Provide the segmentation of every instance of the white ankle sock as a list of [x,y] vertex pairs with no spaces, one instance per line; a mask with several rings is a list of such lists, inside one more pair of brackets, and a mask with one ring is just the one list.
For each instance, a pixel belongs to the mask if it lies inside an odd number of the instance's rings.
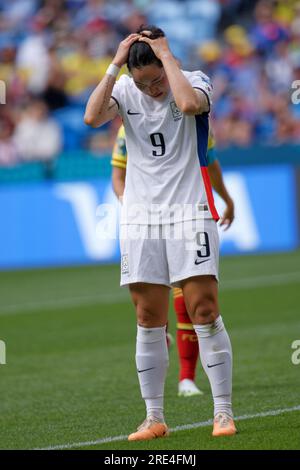
[[219,316],[214,323],[203,325],[193,325],[198,337],[201,363],[209,379],[211,387],[214,403],[214,415],[220,412],[225,412],[232,417],[232,406],[231,402],[232,388],[232,352],[230,340],[223,323],[221,315]]
[[167,344],[166,339],[166,327],[150,328],[145,328],[138,325],[137,330],[136,355],[136,362],[140,386],[142,397],[145,401],[147,410],[147,417],[153,416],[160,420],[164,420],[163,410],[164,388],[165,379],[169,361]]

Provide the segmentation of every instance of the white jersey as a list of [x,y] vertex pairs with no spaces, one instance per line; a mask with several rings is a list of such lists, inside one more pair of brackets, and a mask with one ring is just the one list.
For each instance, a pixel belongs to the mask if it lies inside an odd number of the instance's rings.
[[[111,96],[117,101],[126,132],[127,162],[126,177],[121,220],[121,224],[151,224],[176,222],[201,218],[213,218],[218,219],[218,215],[214,207],[210,183],[207,171],[207,146],[209,126],[208,119],[208,113],[194,116],[185,115],[177,107],[171,90],[166,98],[161,102],[150,97],[139,90],[134,83],[133,79],[126,75],[122,75],[115,85]],[[210,103],[212,89],[209,78],[200,71],[190,72],[182,71],[185,76],[194,88],[199,88],[205,93]]]

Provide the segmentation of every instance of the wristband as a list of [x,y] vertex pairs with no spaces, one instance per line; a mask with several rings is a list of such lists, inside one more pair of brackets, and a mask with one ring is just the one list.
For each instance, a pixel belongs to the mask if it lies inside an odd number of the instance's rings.
[[106,74],[110,75],[116,78],[118,75],[120,71],[120,67],[119,67],[116,65],[111,63],[107,69],[106,72]]

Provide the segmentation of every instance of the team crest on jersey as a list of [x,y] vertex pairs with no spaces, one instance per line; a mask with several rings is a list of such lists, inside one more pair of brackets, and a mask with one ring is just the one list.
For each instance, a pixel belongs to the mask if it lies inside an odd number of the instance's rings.
[[182,112],[180,110],[177,106],[174,100],[170,104],[172,114],[174,121],[178,121],[178,120],[182,119]]

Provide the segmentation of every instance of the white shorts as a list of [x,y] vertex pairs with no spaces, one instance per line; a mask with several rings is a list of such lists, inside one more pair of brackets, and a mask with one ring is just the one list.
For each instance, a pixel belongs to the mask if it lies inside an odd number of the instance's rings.
[[139,282],[167,285],[180,287],[180,281],[194,276],[205,275],[214,275],[218,281],[219,251],[219,239],[216,222],[212,219],[201,219],[192,221],[175,223],[170,225],[121,225],[120,239],[121,257],[121,286]]

